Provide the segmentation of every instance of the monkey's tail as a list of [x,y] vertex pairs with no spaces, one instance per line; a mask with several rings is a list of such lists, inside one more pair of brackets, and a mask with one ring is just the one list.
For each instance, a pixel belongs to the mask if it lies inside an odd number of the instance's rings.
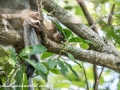
[[29,78],[28,81],[28,90],[34,90],[34,86],[33,83],[32,78]]
[[[30,24],[30,20],[28,19],[27,19],[23,22],[24,32],[24,36],[23,34],[24,38],[24,43],[26,48],[26,46],[31,46],[37,44],[38,44],[38,39],[36,34],[34,28],[30,27],[29,22]],[[32,78],[35,71],[35,68],[29,64],[27,62],[26,67],[26,73],[28,81],[28,86],[29,84],[28,89],[29,90],[34,90],[34,87],[32,82]],[[35,55],[30,55],[29,58],[30,60],[34,60],[35,62],[39,63],[40,58],[39,60],[39,54],[33,54]]]
[[[32,80],[33,75],[35,71],[35,68],[31,65],[27,63],[26,66],[26,73],[28,81],[28,90],[34,90],[34,86]],[[30,60],[36,60],[34,61],[39,63],[39,59],[38,56],[40,55],[35,54],[37,55],[32,55],[30,56]]]
[[35,71],[34,67],[27,63],[26,66],[26,72],[28,83],[28,90],[34,90],[33,81],[32,82],[32,77]]

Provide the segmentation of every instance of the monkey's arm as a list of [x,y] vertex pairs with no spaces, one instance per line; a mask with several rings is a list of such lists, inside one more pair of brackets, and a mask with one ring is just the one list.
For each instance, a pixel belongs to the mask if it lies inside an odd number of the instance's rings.
[[[41,24],[40,19],[41,21],[41,17],[39,17],[39,13],[31,10],[26,9],[21,11],[17,11],[19,10],[16,11],[20,13],[15,14],[17,13],[13,14],[8,14],[10,13],[6,14],[2,14],[3,18],[8,19],[14,19],[18,18],[21,19],[21,23],[26,19],[31,19],[29,20],[33,23],[29,24],[34,27],[35,28],[37,28],[35,30],[39,32],[41,30],[42,26],[39,24]],[[55,26],[52,21],[48,19],[46,15],[44,15],[44,22],[43,20],[45,28],[48,38],[52,40],[60,43],[60,42],[64,40],[63,34],[62,36],[61,34]],[[13,28],[14,27],[17,25],[13,24]],[[10,12],[11,12],[10,8],[8,11],[10,10]],[[21,26],[20,24],[19,26]]]

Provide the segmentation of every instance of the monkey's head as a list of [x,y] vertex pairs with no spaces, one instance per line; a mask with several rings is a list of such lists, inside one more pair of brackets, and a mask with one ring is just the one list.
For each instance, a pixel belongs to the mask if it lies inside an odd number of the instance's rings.
[[65,40],[64,39],[64,38],[62,34],[56,29],[50,29],[46,31],[48,38],[52,40],[53,41],[60,43]]
[[63,41],[64,41],[64,37],[56,27],[53,23],[54,22],[44,19],[44,24],[48,38],[52,40],[53,41],[60,43]]

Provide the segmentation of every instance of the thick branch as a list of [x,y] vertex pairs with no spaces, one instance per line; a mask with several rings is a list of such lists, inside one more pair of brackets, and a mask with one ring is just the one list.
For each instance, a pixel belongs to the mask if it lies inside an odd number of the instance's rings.
[[[91,50],[85,50],[81,48],[66,47],[65,50],[70,53],[73,54],[76,59],[87,62],[94,64],[95,64],[109,68],[117,72],[120,72],[120,67],[118,67],[117,68],[116,63],[119,62],[119,57],[120,53],[115,49],[113,45],[110,45],[105,43],[103,38],[99,37],[99,35],[98,35],[91,29],[85,25],[80,23],[77,23],[77,24],[70,21],[70,20],[73,16],[69,13],[63,9],[54,2],[51,0],[45,0],[43,3],[46,10],[50,12],[51,11],[55,10],[54,16],[56,16],[60,22],[67,26],[69,28],[80,37],[84,38],[85,39],[90,40],[96,43],[97,44],[98,44],[99,51],[103,52],[102,53],[93,51]],[[4,39],[5,40],[9,42],[13,42],[11,41],[15,40],[14,43],[17,43],[17,41],[21,42],[24,40],[20,39],[23,37],[21,35],[19,38],[14,35],[17,35],[12,32],[10,34],[4,35],[9,32],[10,31],[6,32],[5,33],[5,34],[1,34],[0,36],[0,40],[3,40],[3,42],[5,42]],[[60,44],[58,44],[49,40],[48,38],[45,43],[47,47],[49,51],[50,51],[57,54],[62,49],[62,45]],[[104,48],[105,46],[107,51],[108,50],[114,53],[112,54],[103,53]],[[0,33],[2,33],[6,30],[5,28],[1,28],[0,31],[1,29]],[[10,37],[15,37],[11,40],[12,39],[5,39]],[[65,55],[67,54],[63,53],[61,54]],[[18,32],[16,31],[15,31],[16,33]],[[1,37],[5,36],[4,37],[4,38]],[[116,54],[117,56],[117,57],[115,56]],[[0,43],[2,43],[1,41]],[[66,21],[68,22],[65,22]]]
[[[87,8],[83,0],[77,0],[78,3],[82,9],[85,16],[88,22],[88,23],[90,26],[94,24],[94,21],[87,9]],[[97,34],[98,32],[98,31],[96,27],[94,27],[93,29]]]
[[98,43],[98,48],[101,49],[100,52],[102,49],[102,48],[105,44],[104,39],[100,37],[98,36],[100,35],[98,35],[91,29],[85,25],[80,23],[75,23],[70,21],[72,17],[73,18],[76,18],[74,17],[68,12],[63,9],[56,3],[52,0],[44,0],[44,2],[43,2],[45,10],[47,10],[49,12],[55,11],[54,14],[54,15],[60,22],[66,26],[71,30],[77,35],[82,38],[95,42],[97,45]]
[[[115,55],[104,53],[102,53],[90,50],[85,50],[81,48],[65,47],[65,48],[64,50],[74,55],[75,59],[83,61],[94,64],[106,67],[111,69],[117,72],[120,72],[120,67],[117,67],[116,63],[119,62],[119,58],[114,56]],[[60,50],[64,49],[62,48],[62,44],[57,44],[59,43],[54,42],[47,38],[45,38],[46,42],[45,44],[49,51],[54,53],[59,54]],[[11,35],[15,33],[10,32],[12,33],[8,34],[9,35],[4,37],[6,38],[11,37],[14,37]],[[13,40],[17,39],[21,40],[18,42],[21,42],[22,44],[23,40],[16,37],[15,36]],[[61,54],[65,55],[67,54],[63,53]],[[4,29],[3,27],[2,31]],[[16,41],[15,43],[17,43]],[[22,36],[21,37],[22,39]]]
[[71,22],[71,18],[73,20],[76,18],[73,16],[68,12],[63,9],[56,3],[52,0],[44,0],[43,2],[45,10],[48,10],[46,11],[50,12],[54,11],[53,15],[63,24],[66,26],[75,33],[75,34],[84,39],[89,40],[95,43],[96,44],[98,45],[94,47],[97,49],[96,50],[100,52],[104,52],[107,51],[108,53],[112,53],[111,52],[117,56],[119,56],[120,54],[120,52],[119,52],[115,49],[114,45],[107,45],[109,44],[104,41],[106,40],[102,38],[97,34],[90,28],[85,25],[84,24]]
[[[79,5],[82,9],[87,20],[90,26],[94,24],[94,21],[92,17],[87,9],[87,8],[84,2],[82,1],[84,0],[77,0],[77,1]],[[97,69],[97,65],[94,64],[93,66],[94,80],[94,90],[98,90],[98,87],[100,78],[97,77],[99,77],[98,74]],[[93,30],[99,35],[98,31],[96,27],[94,27]]]
[[[0,44],[3,45],[12,45],[17,43],[17,44],[21,43],[22,39],[22,37],[19,33],[18,31],[14,30],[12,26],[11,26],[7,20],[3,19],[1,19],[0,22]],[[8,29],[9,27],[9,31]]]
[[[92,50],[85,50],[81,48],[66,47],[64,50],[72,54],[73,56],[74,54],[75,59],[82,61],[83,61],[94,64],[106,67],[113,70],[117,72],[120,72],[120,67],[118,67],[117,68],[116,63],[119,62],[119,58],[114,56],[115,55],[104,53],[96,52]],[[47,41],[46,45],[48,49],[48,50],[54,53],[60,53],[58,52],[62,49],[62,45],[60,44],[58,44],[52,41],[48,40]],[[61,54],[65,55],[67,54],[63,53]]]

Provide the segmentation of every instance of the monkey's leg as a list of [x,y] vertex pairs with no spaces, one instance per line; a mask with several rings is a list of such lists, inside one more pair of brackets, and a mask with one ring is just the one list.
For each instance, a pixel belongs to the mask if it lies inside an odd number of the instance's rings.
[[[34,45],[39,43],[38,42],[37,36],[35,32],[34,28],[30,27],[29,22],[30,24],[30,20],[28,19],[27,19],[23,22],[24,30],[24,41],[25,47],[28,46]],[[35,69],[32,67],[34,66],[32,66],[28,64],[27,63],[26,69],[26,73],[28,80],[28,85],[31,85],[29,86],[33,85],[32,82],[32,77],[34,73]],[[36,60],[34,61],[39,62],[39,56],[40,55],[37,54],[33,55],[29,56],[29,58],[32,60]],[[29,89],[27,90],[34,90],[34,87],[28,87]]]

